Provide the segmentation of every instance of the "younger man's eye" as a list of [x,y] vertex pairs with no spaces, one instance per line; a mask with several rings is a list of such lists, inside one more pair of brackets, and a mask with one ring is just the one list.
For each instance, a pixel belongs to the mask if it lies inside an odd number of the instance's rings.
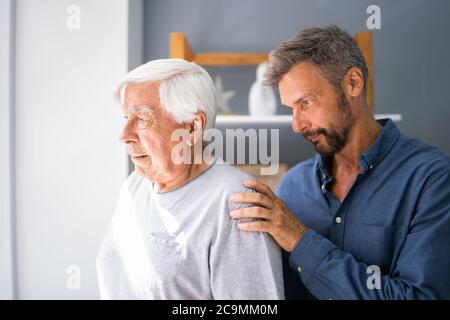
[[309,107],[311,105],[312,101],[308,99],[306,99],[302,101],[301,105],[302,109]]

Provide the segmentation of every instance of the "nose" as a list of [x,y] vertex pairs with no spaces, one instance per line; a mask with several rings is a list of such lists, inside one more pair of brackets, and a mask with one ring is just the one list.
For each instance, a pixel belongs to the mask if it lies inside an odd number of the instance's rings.
[[304,131],[307,127],[307,122],[305,118],[301,115],[301,111],[300,111],[296,108],[295,107],[293,111],[292,122],[292,130],[296,133],[300,133]]
[[119,139],[123,144],[127,144],[133,142],[138,142],[138,137],[134,129],[134,127],[131,121],[127,121],[124,128],[123,129]]

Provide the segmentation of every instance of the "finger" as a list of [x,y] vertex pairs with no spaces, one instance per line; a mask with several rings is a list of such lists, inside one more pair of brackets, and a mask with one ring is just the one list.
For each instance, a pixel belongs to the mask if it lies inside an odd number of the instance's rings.
[[271,219],[270,218],[270,211],[264,208],[260,207],[249,207],[245,208],[242,208],[233,210],[230,212],[230,216],[234,219],[251,218]]
[[256,231],[262,232],[266,232],[268,233],[270,229],[270,226],[268,222],[264,221],[255,221],[253,222],[244,222],[238,223],[238,228],[241,230],[245,231],[258,232]]
[[251,188],[257,191],[258,192],[265,194],[269,199],[274,200],[277,198],[277,197],[269,187],[263,183],[255,179],[256,180],[248,180],[244,181],[244,186]]
[[264,194],[257,192],[245,192],[243,193],[236,193],[231,196],[231,201],[238,203],[248,203],[263,207],[270,209],[274,208],[273,207],[273,204],[271,199],[270,199]]

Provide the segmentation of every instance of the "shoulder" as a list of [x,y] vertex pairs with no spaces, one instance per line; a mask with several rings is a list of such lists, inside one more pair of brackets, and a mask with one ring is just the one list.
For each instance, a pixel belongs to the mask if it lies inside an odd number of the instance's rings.
[[[214,192],[217,197],[221,199],[228,212],[228,210],[232,210],[241,207],[248,205],[236,204],[230,200],[231,195],[235,193],[253,192],[255,191],[244,186],[244,181],[256,179],[251,175],[246,173],[227,163],[216,163],[214,169],[212,176],[214,176],[216,181],[212,186],[215,190]],[[228,213],[226,216],[228,217]]]
[[411,163],[417,171],[425,171],[428,175],[439,174],[448,174],[450,171],[450,157],[443,151],[436,147],[426,143],[418,139],[412,138],[402,134],[400,138],[399,151],[403,156],[405,163]]
[[246,180],[251,180],[256,178],[238,169],[227,163],[218,161],[214,166],[211,171],[211,176],[215,181],[214,186],[220,194],[230,194],[236,192],[240,192],[244,190],[250,190],[243,186],[243,182]]
[[[245,232],[240,230],[237,225],[240,222],[254,221],[256,219],[232,219],[229,214],[231,210],[253,206],[252,204],[235,203],[230,200],[231,195],[235,193],[254,192],[254,190],[248,188],[243,185],[243,181],[255,179],[252,175],[246,173],[226,163],[215,164],[215,169],[212,176],[217,176],[220,180],[215,186],[216,190],[216,194],[221,200],[222,208],[218,211],[222,211],[216,217],[218,225],[217,234],[217,238],[223,240],[226,245],[230,245],[230,241],[236,241],[240,243],[241,249],[245,246],[257,243],[268,252],[279,252],[279,248],[267,233],[263,233]],[[244,240],[247,244],[242,243]]]
[[208,177],[209,180],[206,185],[208,189],[205,194],[208,197],[207,200],[210,204],[214,204],[214,208],[217,213],[214,218],[218,220],[217,221],[220,232],[223,232],[237,222],[230,217],[230,211],[240,208],[251,206],[247,204],[236,203],[231,200],[231,195],[237,193],[254,192],[254,190],[248,188],[243,185],[243,181],[255,179],[254,177],[238,169],[227,163],[219,162],[214,165]]

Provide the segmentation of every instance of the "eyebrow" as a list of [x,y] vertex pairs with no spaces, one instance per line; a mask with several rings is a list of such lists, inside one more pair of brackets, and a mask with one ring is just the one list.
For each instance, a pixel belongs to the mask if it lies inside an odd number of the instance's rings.
[[294,101],[294,104],[296,104],[300,102],[306,98],[306,97],[311,96],[320,96],[320,92],[316,91],[308,91],[306,92],[299,97],[299,98]]
[[132,113],[138,113],[153,114],[154,112],[153,108],[149,106],[143,105],[140,105],[136,106],[130,107],[128,111]]

